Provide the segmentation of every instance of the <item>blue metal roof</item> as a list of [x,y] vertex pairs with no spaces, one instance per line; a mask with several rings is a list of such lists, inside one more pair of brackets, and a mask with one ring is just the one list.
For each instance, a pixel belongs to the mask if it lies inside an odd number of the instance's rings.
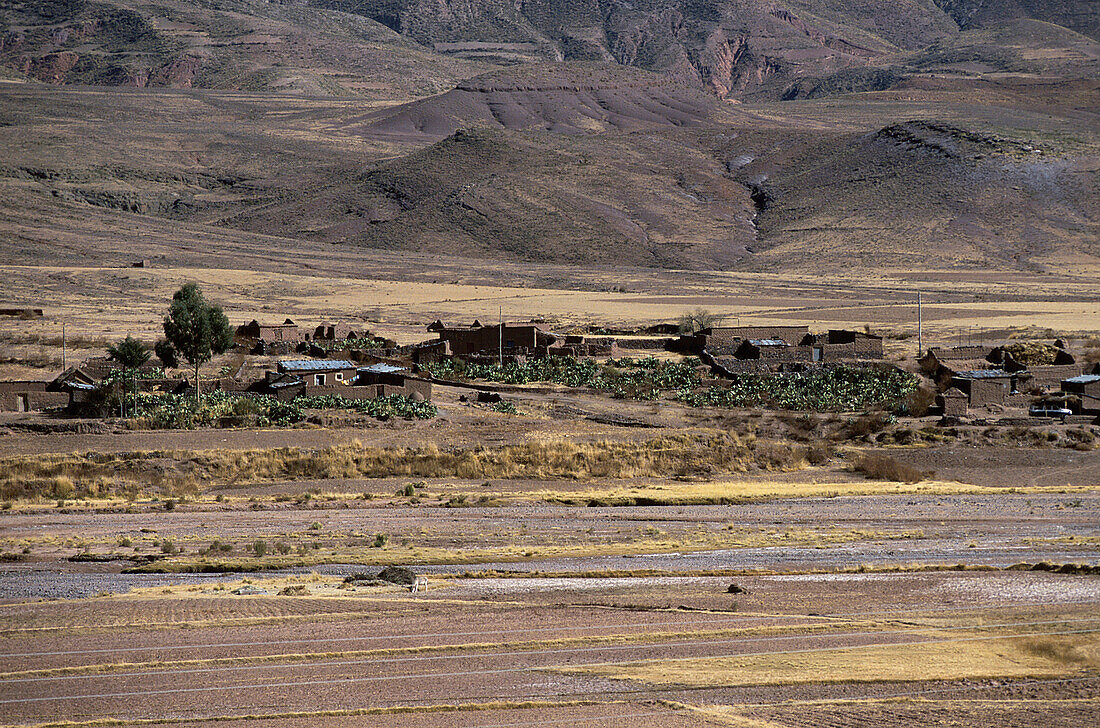
[[357,366],[350,361],[344,360],[285,360],[278,362],[278,367],[280,371],[328,371],[348,369],[353,369]]
[[1080,375],[1062,381],[1077,384],[1086,384],[1100,381],[1100,375]]
[[989,369],[985,370],[975,370],[958,372],[956,376],[963,379],[987,379],[1008,377],[1012,376],[1010,373],[1000,369]]
[[357,371],[361,373],[367,373],[382,374],[393,373],[402,371],[406,371],[407,367],[401,367],[383,363],[380,363],[358,368]]
[[749,343],[755,346],[787,346],[786,342],[780,339],[750,339]]

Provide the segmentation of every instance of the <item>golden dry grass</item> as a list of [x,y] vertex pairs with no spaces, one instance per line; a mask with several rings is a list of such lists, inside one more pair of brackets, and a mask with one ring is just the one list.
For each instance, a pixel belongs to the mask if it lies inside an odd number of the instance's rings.
[[[1005,493],[1005,489],[945,481],[928,481],[917,483],[883,482],[803,482],[718,480],[698,483],[682,483],[648,484],[628,487],[596,488],[576,491],[550,490],[538,490],[530,492],[529,497],[552,502],[576,505],[593,504],[614,506],[629,505],[680,505],[721,504],[792,498],[812,498],[871,495],[930,494],[940,495]],[[513,492],[506,495],[515,499],[518,495]]]
[[[790,446],[774,445],[758,449],[756,440],[744,441],[735,434],[716,430],[698,430],[657,437],[647,441],[577,443],[564,440],[536,440],[495,449],[481,447],[443,451],[434,443],[412,448],[377,448],[351,444],[313,450],[290,448],[238,451],[222,450],[32,455],[0,458],[0,498],[34,498],[95,497],[114,490],[152,486],[171,492],[196,492],[200,480],[206,487],[290,480],[402,476],[426,478],[452,477],[466,479],[499,478],[552,479],[632,478],[744,472],[755,464],[768,469],[797,469],[806,463]],[[165,474],[163,460],[175,461],[177,469]]]
[[1061,677],[1100,668],[1100,636],[1093,633],[1065,636],[988,637],[975,636],[905,644],[786,652],[774,654],[594,665],[576,668],[558,668],[560,672],[594,675],[615,679],[627,679],[654,685],[678,685],[701,687],[818,683]]

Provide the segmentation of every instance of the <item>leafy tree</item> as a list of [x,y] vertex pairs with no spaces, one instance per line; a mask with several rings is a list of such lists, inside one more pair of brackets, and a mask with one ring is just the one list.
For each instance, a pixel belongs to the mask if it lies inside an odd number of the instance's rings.
[[154,345],[154,351],[156,355],[166,369],[178,367],[179,363],[177,354],[175,349],[169,341],[165,339],[161,339]]
[[214,355],[224,353],[232,346],[233,335],[227,318],[220,307],[206,302],[197,284],[188,282],[175,293],[163,323],[164,333],[173,350],[194,368],[197,401],[201,393],[199,371],[201,365],[211,360]]
[[150,351],[144,343],[131,335],[127,337],[116,344],[107,348],[109,358],[117,362],[128,372],[136,371],[150,359]]
[[[141,341],[129,335],[116,344],[107,348],[109,358],[119,363],[123,368],[125,373],[131,379],[132,389],[136,395],[136,375],[141,366],[148,362],[151,355],[147,346]],[[122,400],[123,416],[125,416],[125,404]]]

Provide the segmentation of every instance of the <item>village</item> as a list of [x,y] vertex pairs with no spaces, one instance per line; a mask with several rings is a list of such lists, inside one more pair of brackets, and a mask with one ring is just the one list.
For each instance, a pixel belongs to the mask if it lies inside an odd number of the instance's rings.
[[[601,388],[619,398],[654,399],[671,392],[674,399],[697,404],[804,410],[885,409],[901,415],[939,418],[942,423],[1050,418],[1077,424],[1096,423],[1100,414],[1100,363],[1081,362],[1063,341],[1006,341],[996,345],[929,346],[916,358],[886,360],[882,336],[866,331],[834,330],[814,332],[806,325],[705,325],[666,322],[628,330],[574,326],[565,331],[545,321],[451,324],[438,319],[425,326],[425,340],[401,346],[358,325],[325,322],[310,327],[286,318],[281,322],[252,320],[234,327],[231,346],[210,364],[201,388],[227,402],[235,399],[304,404],[308,408],[345,407],[378,400],[418,406],[384,410],[381,419],[396,413],[407,418],[433,416],[433,385],[467,388],[476,401],[498,403],[507,385],[543,383]],[[142,363],[130,367],[111,355],[89,357],[48,379],[0,381],[0,411],[61,417],[107,418],[136,415],[168,397],[195,397],[195,383],[175,361],[157,360],[148,346]],[[867,391],[839,400],[803,404],[770,396],[760,382],[783,382],[807,389],[820,382],[811,375],[862,372],[873,380],[889,375],[903,378],[890,396]],[[675,367],[681,378],[660,386],[650,382],[648,388],[607,386],[608,372],[617,373]],[[224,427],[258,424],[249,407],[236,407],[210,423]],[[561,376],[561,362],[571,366],[586,361],[603,369],[588,369],[588,376]],[[745,381],[754,382],[752,398],[731,395]],[[555,374],[545,366],[559,361]]]

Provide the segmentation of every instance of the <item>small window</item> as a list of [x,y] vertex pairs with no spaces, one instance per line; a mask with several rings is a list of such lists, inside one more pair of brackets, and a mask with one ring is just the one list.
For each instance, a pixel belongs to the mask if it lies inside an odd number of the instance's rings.
[[335,375],[335,380],[338,381],[343,381],[345,375],[341,372],[337,372]]
[[315,385],[321,386],[326,384],[326,374],[315,374]]

